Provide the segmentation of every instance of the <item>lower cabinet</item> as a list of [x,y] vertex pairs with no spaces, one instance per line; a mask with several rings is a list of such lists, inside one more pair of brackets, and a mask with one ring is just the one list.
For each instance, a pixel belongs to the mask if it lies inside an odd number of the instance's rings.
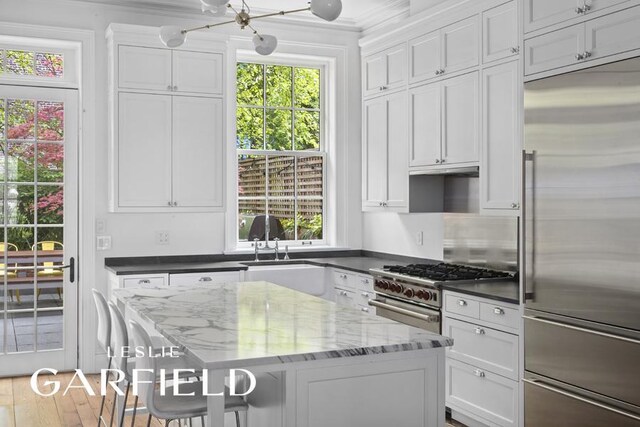
[[453,338],[454,346],[447,348],[446,373],[446,405],[451,409],[454,420],[457,416],[465,417],[459,421],[472,421],[481,425],[500,426],[518,426],[520,417],[520,339],[519,335],[520,319],[518,306],[472,296],[445,291],[444,298],[442,334]]
[[189,285],[213,283],[237,282],[241,280],[242,271],[221,271],[219,272],[189,273],[171,274],[169,276],[169,284],[172,286]]
[[330,275],[331,284],[335,292],[336,302],[339,305],[347,306],[358,309],[363,312],[371,314],[375,314],[375,307],[369,306],[368,301],[374,297],[373,284],[374,282],[371,276],[359,274],[337,269],[333,269]]

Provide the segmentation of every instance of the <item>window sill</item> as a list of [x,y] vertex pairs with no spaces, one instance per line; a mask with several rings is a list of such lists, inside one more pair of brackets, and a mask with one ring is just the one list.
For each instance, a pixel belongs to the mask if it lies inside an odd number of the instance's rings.
[[[338,246],[323,245],[321,246],[303,246],[289,247],[289,254],[296,253],[319,252],[337,251],[341,251],[352,250],[351,248]],[[237,248],[235,249],[223,251],[223,255],[237,255],[254,254],[254,248]],[[281,255],[284,254],[284,250],[280,250]]]

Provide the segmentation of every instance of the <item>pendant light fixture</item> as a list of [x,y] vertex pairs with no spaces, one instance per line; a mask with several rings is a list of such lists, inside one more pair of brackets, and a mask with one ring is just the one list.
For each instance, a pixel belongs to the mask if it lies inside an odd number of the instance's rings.
[[274,36],[260,33],[250,24],[253,20],[280,15],[281,16],[294,13],[309,11],[316,16],[327,21],[333,21],[339,17],[342,10],[341,0],[311,0],[308,7],[299,9],[269,13],[255,16],[251,16],[251,10],[246,1],[242,0],[242,5],[239,11],[230,4],[230,0],[201,0],[202,12],[209,12],[216,16],[225,16],[229,9],[236,15],[233,20],[187,29],[182,29],[176,26],[164,26],[160,28],[160,38],[163,44],[171,49],[181,46],[186,40],[187,33],[194,31],[212,28],[218,26],[235,23],[242,29],[248,28],[252,30],[254,35],[253,40],[255,51],[262,55],[270,55],[276,48],[279,40]]

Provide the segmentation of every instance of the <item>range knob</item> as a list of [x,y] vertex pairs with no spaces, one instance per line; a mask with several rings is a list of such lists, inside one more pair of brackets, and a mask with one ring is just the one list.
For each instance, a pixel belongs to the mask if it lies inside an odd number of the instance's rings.
[[394,284],[394,286],[392,290],[397,293],[403,293],[404,289],[404,287],[403,286],[398,284]]
[[427,291],[425,291],[423,297],[423,299],[427,301],[431,300],[432,297],[431,292]]
[[377,284],[380,288],[385,290],[388,289],[389,289],[389,282],[385,281],[379,281]]
[[424,291],[422,290],[418,290],[415,294],[416,297],[422,299],[424,295]]
[[407,289],[404,291],[404,295],[408,298],[412,298],[414,295],[414,291],[411,289]]

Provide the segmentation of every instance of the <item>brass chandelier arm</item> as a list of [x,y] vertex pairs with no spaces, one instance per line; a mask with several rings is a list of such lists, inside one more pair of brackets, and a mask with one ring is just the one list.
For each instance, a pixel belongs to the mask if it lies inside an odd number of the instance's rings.
[[[305,8],[283,11],[275,12],[251,17],[251,20],[259,19],[268,17],[277,16],[281,16],[289,14],[302,12],[311,10],[310,6]],[[184,34],[194,31],[205,29],[209,29],[215,27],[225,25],[232,23],[236,23],[236,19],[228,21],[196,27],[188,29],[185,29],[181,31]],[[231,7],[236,14],[236,16],[238,12],[232,7]],[[252,27],[249,28],[253,29]]]

